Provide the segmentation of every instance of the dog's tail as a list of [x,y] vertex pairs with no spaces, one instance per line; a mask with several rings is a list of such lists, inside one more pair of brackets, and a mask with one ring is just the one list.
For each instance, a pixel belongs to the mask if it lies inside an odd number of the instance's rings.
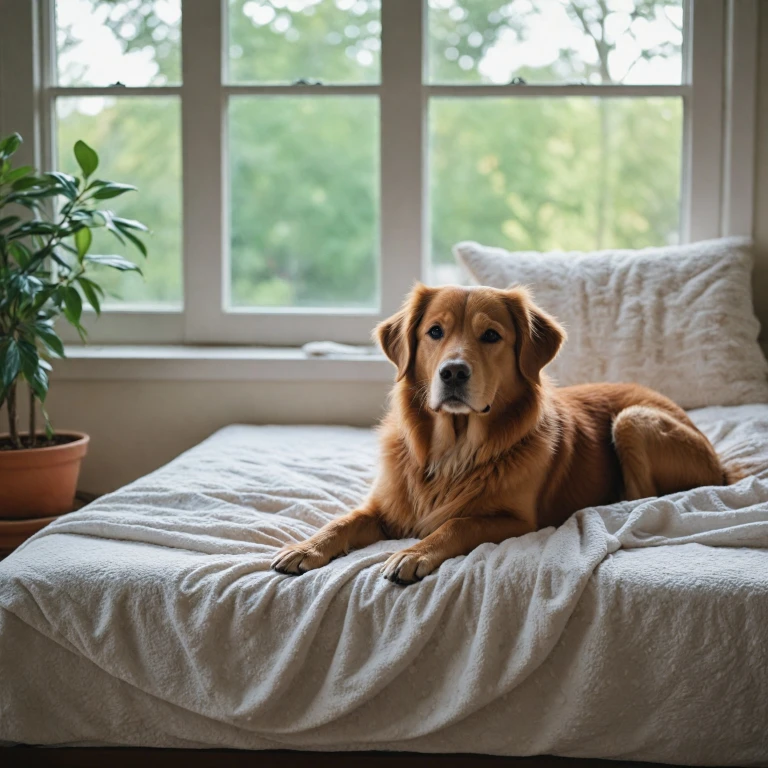
[[731,461],[727,462],[721,462],[721,466],[723,467],[723,473],[724,485],[732,485],[751,475],[752,473],[747,466]]

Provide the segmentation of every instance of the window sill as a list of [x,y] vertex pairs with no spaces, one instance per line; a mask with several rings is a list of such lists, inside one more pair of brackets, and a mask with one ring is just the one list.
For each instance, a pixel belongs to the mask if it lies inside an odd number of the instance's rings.
[[162,380],[205,381],[361,381],[392,382],[394,375],[393,365],[379,354],[340,355],[324,357],[309,357],[299,348],[169,346],[108,346],[67,346],[65,359],[54,361],[53,380]]

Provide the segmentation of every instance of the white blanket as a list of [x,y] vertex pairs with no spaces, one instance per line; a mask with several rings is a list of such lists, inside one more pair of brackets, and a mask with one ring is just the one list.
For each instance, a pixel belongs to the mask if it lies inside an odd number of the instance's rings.
[[282,576],[268,570],[275,548],[308,535],[364,497],[375,466],[375,437],[370,431],[328,427],[228,427],[162,469],[45,529],[0,565],[0,739],[10,742],[319,749],[388,749],[518,755],[551,754],[725,765],[768,764],[768,405],[704,409],[693,415],[726,458],[750,466],[756,474],[729,488],[705,488],[668,497],[581,511],[560,528],[544,530],[453,559],[419,584],[402,589],[382,579],[378,570],[388,555],[411,541],[384,541],[301,577]]

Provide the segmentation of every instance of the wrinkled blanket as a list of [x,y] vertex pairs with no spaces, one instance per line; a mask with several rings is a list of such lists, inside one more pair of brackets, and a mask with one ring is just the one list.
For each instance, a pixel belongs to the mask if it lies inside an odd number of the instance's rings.
[[381,542],[298,578],[269,571],[272,554],[286,542],[300,540],[357,503],[367,492],[377,459],[373,432],[339,427],[228,427],[163,468],[47,527],[0,564],[0,740],[26,743],[322,749],[388,749],[516,755],[543,754],[623,758],[693,764],[768,764],[768,405],[704,409],[691,414],[724,457],[753,473],[737,484],[581,511],[561,526],[478,549],[448,562],[417,585],[401,589],[380,577],[380,566],[389,554],[413,540]]

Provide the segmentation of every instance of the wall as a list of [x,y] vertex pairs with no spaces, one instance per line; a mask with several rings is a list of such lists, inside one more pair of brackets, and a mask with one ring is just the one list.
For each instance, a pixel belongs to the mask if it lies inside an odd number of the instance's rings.
[[86,432],[91,436],[90,450],[82,471],[80,488],[95,493],[110,491],[160,466],[222,427],[234,423],[270,424],[335,423],[368,427],[379,417],[389,388],[389,384],[374,382],[268,382],[70,381],[56,381],[51,390],[47,407],[57,428],[71,428]]
[[[337,423],[363,426],[374,423],[381,412],[389,386],[384,383],[360,382],[171,382],[167,381],[133,382],[95,381],[56,381],[49,399],[49,411],[57,426],[76,428],[88,432],[92,439],[91,451],[83,470],[81,486],[85,490],[103,492],[113,489],[161,465],[224,425],[232,423]],[[758,142],[755,236],[758,250],[755,278],[755,307],[764,327],[768,330],[768,12],[763,11],[761,21],[761,51],[758,112]]]
[[768,350],[768,8],[764,2],[761,8],[758,95],[757,155],[756,162],[756,197],[754,231],[757,254],[754,278],[754,293],[755,309],[764,329],[763,336],[764,349]]

